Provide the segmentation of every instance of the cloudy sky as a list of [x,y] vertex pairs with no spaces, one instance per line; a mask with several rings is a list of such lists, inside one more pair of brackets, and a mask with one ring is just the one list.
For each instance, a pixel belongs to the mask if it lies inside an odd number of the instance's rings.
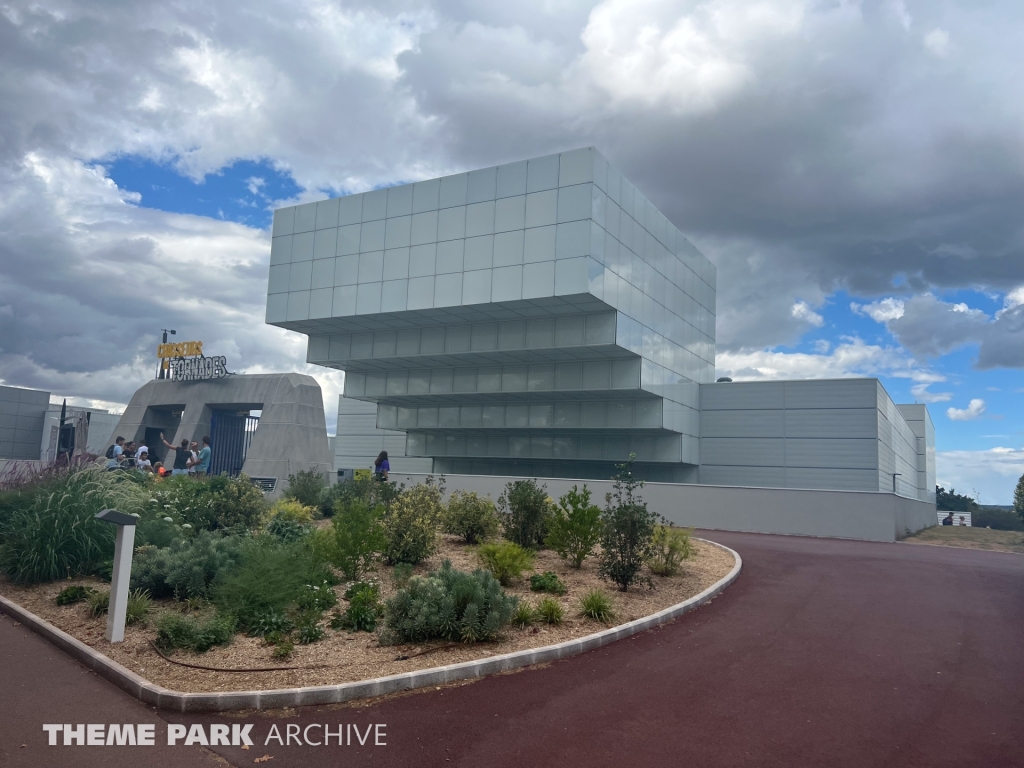
[[596,146],[719,265],[718,373],[744,379],[879,376],[897,402],[927,402],[937,427],[940,481],[989,503],[1008,503],[1024,463],[1024,9],[1018,0],[521,0],[515,3],[404,0],[292,2],[0,0],[0,380],[118,409],[153,372],[160,328],[176,328],[180,339],[198,338],[240,371],[308,370],[322,382],[331,430],[342,375],[304,366],[304,337],[263,325],[271,209],[282,204],[334,196],[586,145]]

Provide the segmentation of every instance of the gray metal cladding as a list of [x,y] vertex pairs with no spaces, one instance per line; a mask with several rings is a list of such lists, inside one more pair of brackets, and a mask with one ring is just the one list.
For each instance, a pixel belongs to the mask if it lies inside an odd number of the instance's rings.
[[785,441],[785,466],[790,467],[806,467],[836,469],[867,469],[874,470],[878,468],[878,442],[873,439],[821,438],[790,438]]
[[781,409],[785,407],[785,397],[783,382],[735,382],[716,384],[702,384],[700,389],[701,411],[722,410],[752,410]]
[[731,437],[754,438],[765,437],[781,438],[785,436],[785,412],[781,410],[744,410],[705,410],[701,412],[700,433],[704,438]]
[[701,465],[708,465],[767,467],[775,466],[780,467],[785,466],[784,440],[780,438],[701,438]]
[[699,480],[700,484],[758,487],[771,487],[782,488],[786,487],[785,469],[781,467],[746,467],[714,466],[701,464],[699,468]]
[[788,409],[877,408],[877,398],[878,382],[874,379],[834,379],[830,380],[785,381],[785,407]]
[[786,467],[785,472],[786,482],[784,487],[795,488],[844,490],[855,491],[877,491],[877,475],[875,470],[865,469],[849,469],[833,468],[829,469],[813,468],[802,468]]
[[[793,488],[826,488],[891,492],[894,473],[898,494],[928,500],[930,488],[920,482],[928,477],[929,445],[929,419],[925,406],[897,407],[876,379],[850,380],[715,383],[700,386],[701,417],[700,464],[701,482],[755,486],[770,482]],[[909,424],[903,417],[904,411],[917,419]]]
[[877,438],[877,411],[871,408],[834,408],[832,409],[793,409],[785,411],[785,436],[795,438],[825,438],[840,435],[849,438]]

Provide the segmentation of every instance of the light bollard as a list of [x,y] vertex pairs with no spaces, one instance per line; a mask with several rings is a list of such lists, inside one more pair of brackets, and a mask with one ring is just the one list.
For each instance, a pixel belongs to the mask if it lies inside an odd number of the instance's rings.
[[136,517],[107,508],[96,515],[96,519],[113,524],[117,526],[106,632],[104,637],[111,642],[123,642],[135,533]]

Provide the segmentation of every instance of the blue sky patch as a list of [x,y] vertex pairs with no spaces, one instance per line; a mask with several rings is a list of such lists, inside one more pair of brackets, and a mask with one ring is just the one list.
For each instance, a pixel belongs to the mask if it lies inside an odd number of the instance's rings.
[[142,194],[141,206],[170,212],[192,214],[231,221],[259,228],[269,227],[272,217],[272,201],[292,198],[302,191],[290,175],[276,170],[266,161],[241,161],[206,176],[200,184],[179,173],[172,165],[134,156],[125,156],[104,165],[110,178],[122,189]]

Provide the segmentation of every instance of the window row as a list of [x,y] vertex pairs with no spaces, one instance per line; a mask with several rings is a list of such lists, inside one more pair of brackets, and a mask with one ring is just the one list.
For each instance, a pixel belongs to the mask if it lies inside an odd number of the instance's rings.
[[573,428],[596,429],[657,429],[663,426],[662,413],[663,403],[661,399],[568,402],[524,404],[469,405],[436,407],[405,407],[382,404],[378,406],[377,427],[381,429],[451,428],[456,429],[524,429]]
[[682,460],[682,443],[679,435],[667,435],[654,437],[638,436],[615,436],[578,438],[573,436],[460,435],[414,432],[407,434],[406,455],[413,456],[581,459],[627,461],[632,453],[638,461],[679,462]]
[[431,355],[456,354],[474,352],[557,348],[613,344],[615,340],[615,312],[490,323],[450,325],[409,329],[310,337],[310,362]]
[[494,367],[443,368],[424,370],[358,373],[348,372],[345,378],[345,396],[370,398],[391,396],[465,393],[598,390],[607,389],[637,389],[640,383],[640,359],[633,359]]

